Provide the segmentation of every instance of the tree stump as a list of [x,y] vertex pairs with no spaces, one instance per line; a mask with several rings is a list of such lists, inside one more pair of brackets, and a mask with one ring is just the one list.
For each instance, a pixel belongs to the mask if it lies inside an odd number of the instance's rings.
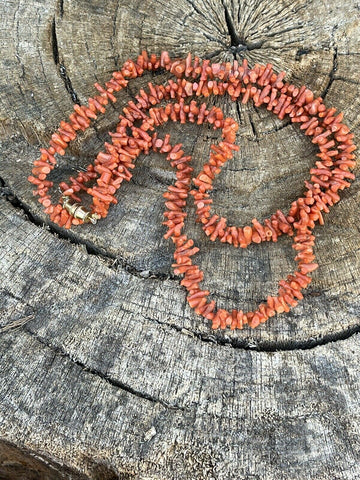
[[[49,222],[26,179],[41,146],[45,146],[61,120],[69,117],[74,102],[84,104],[94,93],[93,82],[105,83],[127,58],[135,58],[144,49],[157,54],[166,49],[172,58],[192,53],[215,62],[248,59],[250,65],[272,63],[277,72],[287,71],[287,80],[299,86],[304,84],[341,112],[359,144],[360,7],[355,0],[338,3],[315,0],[269,1],[191,0],[164,1],[4,0],[0,6],[2,19],[0,96],[1,172],[0,255],[1,268],[0,479],[224,479],[353,480],[360,477],[359,438],[359,319],[360,311],[359,180],[355,180],[315,232],[318,267],[301,303],[287,315],[278,315],[256,329],[216,331],[189,308],[180,279],[172,274],[173,243],[164,239],[162,194],[175,176],[163,156],[152,152],[139,158],[132,180],[118,190],[118,203],[97,226],[86,225],[66,231]],[[212,194],[217,212],[240,224],[267,217],[278,208],[285,210],[301,194],[318,150],[290,119],[282,121],[264,109],[211,96],[206,103],[217,105],[240,123],[236,143],[241,147],[216,180]],[[251,309],[277,290],[277,282],[293,270],[293,251],[288,238],[239,250],[205,237],[190,208],[186,229],[200,247],[199,263],[206,274],[204,284],[221,307]],[[118,96],[116,104],[75,141],[52,175],[56,184],[94,159],[113,130],[122,107],[149,81],[160,83],[171,77],[166,72],[133,80]],[[220,136],[208,126],[169,124],[159,129],[159,135],[167,133],[193,155],[196,173],[208,157],[210,146]]]

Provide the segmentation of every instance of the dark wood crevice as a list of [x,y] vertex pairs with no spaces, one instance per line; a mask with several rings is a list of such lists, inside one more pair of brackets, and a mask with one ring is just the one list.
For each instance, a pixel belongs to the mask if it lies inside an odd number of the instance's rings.
[[259,49],[264,45],[264,41],[251,42],[247,42],[243,37],[237,33],[233,20],[231,16],[228,8],[224,1],[222,0],[222,2],[225,14],[225,21],[228,29],[228,33],[230,37],[230,51],[234,54],[232,55],[240,54],[245,51],[249,51]]
[[51,30],[52,50],[54,62],[57,67],[59,64],[59,59],[58,44],[56,30],[56,21],[55,16],[52,21]]
[[184,329],[174,324],[165,323],[153,318],[144,317],[150,321],[154,321],[159,324],[165,326],[183,334],[189,335],[206,343],[211,343],[215,345],[226,346],[236,349],[262,353],[267,353],[304,350],[308,350],[313,349],[319,346],[325,345],[339,341],[344,341],[360,332],[360,324],[354,326],[340,332],[336,332],[320,337],[312,337],[307,340],[295,341],[297,340],[285,341],[255,341],[247,339],[243,339],[239,336],[235,337],[228,337],[225,332],[214,331],[210,334]]
[[333,61],[332,68],[329,74],[329,80],[325,88],[321,94],[320,96],[324,99],[325,99],[335,79],[335,75],[337,71],[338,67],[338,49],[335,45],[333,55]]
[[120,6],[120,0],[117,0],[116,6],[115,6],[114,10],[112,28],[112,34],[110,39],[111,47],[112,50],[114,55],[114,60],[115,68],[118,69],[118,64],[119,56],[116,51],[116,46],[115,44],[117,31],[118,21],[118,17]]
[[225,19],[228,30],[228,32],[230,36],[231,43],[231,47],[233,47],[241,49],[246,49],[246,47],[245,43],[240,37],[237,33],[233,22],[228,9],[224,3],[223,1],[223,5],[225,13]]
[[4,180],[0,177],[1,186],[0,195],[4,197],[13,207],[19,210],[24,214],[27,221],[38,227],[42,228],[46,227],[49,232],[57,237],[70,243],[71,244],[85,247],[87,254],[97,257],[109,268],[113,270],[120,268],[124,270],[128,273],[142,279],[149,278],[161,281],[168,280],[178,280],[178,277],[172,274],[146,270],[141,270],[132,265],[123,258],[97,246],[92,242],[88,240],[83,241],[71,232],[57,226],[56,224],[50,223],[45,224],[42,218],[33,213],[31,207],[17,197],[15,193],[6,185]]
[[100,370],[85,364],[78,359],[72,356],[65,350],[59,346],[50,343],[28,327],[22,329],[44,347],[50,350],[55,354],[66,358],[74,365],[94,376],[104,381],[117,389],[124,391],[139,398],[144,399],[152,403],[157,403],[168,409],[175,410],[185,410],[185,407],[174,404],[168,403],[145,392],[137,390],[115,378],[106,374]]
[[[27,326],[25,326],[21,329],[37,341],[40,344],[55,354],[67,359],[73,364],[95,377],[99,378],[114,387],[120,390],[128,393],[134,396],[148,401],[154,404],[158,404],[169,410],[182,411],[192,411],[194,407],[188,407],[174,403],[168,402],[143,391],[138,390],[114,377],[107,374],[101,370],[87,364],[70,354],[59,345],[54,345]],[[282,352],[298,350],[308,350],[331,343],[346,340],[352,336],[360,333],[360,324],[352,328],[348,329],[340,334],[328,335],[320,339],[313,338],[306,342],[295,342],[291,345],[279,344],[275,345],[269,342],[259,346],[254,343],[245,345],[240,342],[230,341],[217,335],[205,335],[191,332],[191,336],[207,343],[225,346],[250,351],[256,354]],[[175,329],[189,336],[189,332],[185,333],[175,326]],[[164,323],[155,321],[160,324]]]
[[64,14],[64,0],[59,0],[59,14],[61,19],[63,18]]
[[[63,60],[60,61],[58,40],[57,36],[57,32],[56,17],[53,18],[51,25],[51,42],[53,58],[55,64],[61,78],[64,84],[66,90],[70,95],[72,102],[75,104],[82,105],[75,90],[74,89]],[[60,2],[60,14],[62,10],[62,2]],[[59,17],[62,17],[61,13]]]
[[67,72],[65,65],[61,62],[59,65],[59,73],[64,83],[65,87],[67,91],[70,95],[72,102],[75,104],[81,105],[81,103],[74,88],[73,88],[71,80]]

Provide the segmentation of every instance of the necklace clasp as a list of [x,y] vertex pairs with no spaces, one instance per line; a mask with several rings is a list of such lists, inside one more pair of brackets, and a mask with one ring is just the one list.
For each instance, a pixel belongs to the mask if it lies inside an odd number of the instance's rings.
[[89,223],[96,224],[97,220],[101,218],[98,214],[92,213],[80,204],[78,203],[74,203],[70,200],[69,196],[63,195],[62,198],[62,202],[63,206],[73,217],[81,220],[85,223]]

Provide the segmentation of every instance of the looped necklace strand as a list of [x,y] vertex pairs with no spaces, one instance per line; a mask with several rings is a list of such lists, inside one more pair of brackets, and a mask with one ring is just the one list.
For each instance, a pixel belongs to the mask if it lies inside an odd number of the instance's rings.
[[[277,313],[287,312],[303,298],[301,291],[311,283],[310,273],[318,267],[313,250],[315,239],[313,232],[316,223],[324,224],[322,212],[329,212],[329,207],[340,201],[339,191],[349,186],[355,175],[349,170],[355,167],[353,135],[342,122],[343,114],[325,106],[321,97],[315,98],[311,90],[303,86],[299,88],[284,81],[285,73],[275,74],[271,64],[248,67],[247,61],[228,63],[212,63],[189,54],[185,59],[171,59],[166,51],[157,56],[143,51],[136,61],[127,60],[119,71],[114,72],[105,89],[95,82],[98,95],[88,100],[87,106],[76,104],[68,122],[63,121],[51,138],[49,147],[41,150],[41,157],[35,161],[29,181],[37,187],[32,194],[37,195],[51,221],[65,228],[106,218],[110,204],[117,204],[115,193],[123,181],[131,179],[135,160],[141,153],[147,153],[151,150],[166,154],[167,159],[176,170],[176,182],[164,192],[166,210],[164,214],[167,231],[163,237],[172,239],[175,246],[173,269],[176,275],[183,275],[181,283],[188,291],[187,302],[196,312],[212,322],[212,328],[240,329],[247,324],[253,329]],[[239,148],[234,144],[238,123],[231,118],[225,118],[221,109],[198,103],[193,97],[227,94],[232,101],[240,101],[245,105],[251,98],[257,108],[263,105],[283,120],[287,115],[319,147],[317,166],[310,169],[310,180],[305,181],[305,193],[292,203],[286,215],[280,209],[262,222],[252,219],[252,225],[242,226],[228,225],[227,219],[211,212],[211,197],[212,183],[224,165]],[[251,244],[276,240],[282,233],[293,237],[293,247],[296,251],[297,270],[279,282],[278,296],[270,296],[253,311],[247,312],[217,308],[214,300],[208,301],[210,292],[201,288],[203,273],[191,258],[200,250],[183,231],[186,215],[185,209],[189,193],[193,197],[196,208],[196,219],[212,242],[218,240],[244,249]],[[78,130],[85,131],[100,112],[104,114],[107,103],[116,101],[114,94],[127,86],[129,80],[140,76],[146,71],[152,72],[160,69],[167,70],[177,78],[162,85],[148,84],[148,90],[141,89],[136,97],[137,103],[129,101],[120,114],[116,131],[110,134],[112,140],[85,171],[69,179],[69,183],[61,182],[62,196],[57,204],[52,203],[49,191],[54,183],[46,179],[57,163],[56,154],[63,155],[70,142],[76,138]],[[216,145],[211,145],[210,158],[196,178],[192,178],[191,155],[185,155],[181,144],[171,145],[169,133],[162,139],[152,130],[170,120],[182,123],[211,124],[214,129],[221,129],[222,140]],[[82,206],[79,195],[83,191],[92,197],[91,211]]]

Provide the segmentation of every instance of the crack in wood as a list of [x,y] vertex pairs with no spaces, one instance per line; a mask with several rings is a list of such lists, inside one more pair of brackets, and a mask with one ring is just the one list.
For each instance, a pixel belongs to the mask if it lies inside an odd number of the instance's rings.
[[242,122],[241,121],[241,117],[242,119],[241,114],[239,101],[238,99],[235,103],[236,107],[236,109],[238,117],[239,122],[238,123]]
[[112,33],[110,39],[111,46],[112,50],[114,53],[114,61],[116,68],[118,68],[118,64],[119,56],[116,52],[115,47],[115,40],[117,29],[117,24],[116,22],[120,5],[120,0],[117,0],[117,2],[116,6],[114,10],[114,15],[112,27]]
[[59,49],[56,28],[56,18],[54,17],[52,21],[51,30],[51,42],[53,58],[55,64],[59,72],[60,76],[64,83],[65,87],[67,91],[70,95],[73,103],[81,105],[81,103],[74,88],[73,88],[71,80],[68,75],[64,62],[60,62],[59,55]]
[[360,332],[360,324],[350,327],[342,332],[328,334],[318,338],[312,337],[306,340],[270,341],[263,341],[259,342],[252,340],[240,338],[228,337],[222,333],[214,332],[210,334],[192,330],[167,322],[163,322],[158,319],[140,315],[149,322],[155,322],[160,325],[172,329],[181,334],[187,335],[206,343],[211,343],[220,346],[227,346],[232,348],[260,353],[271,353],[279,351],[286,351],[307,350],[339,341],[344,341]]
[[59,58],[58,45],[56,31],[56,21],[54,16],[52,23],[51,32],[51,42],[53,58],[55,65],[58,66],[59,62]]
[[230,50],[233,54],[235,59],[236,54],[246,51],[249,51],[261,48],[265,42],[262,40],[252,43],[246,42],[246,40],[241,36],[237,34],[234,24],[228,9],[226,5],[223,0],[222,1],[223,6],[225,13],[225,19],[231,41]]
[[321,96],[324,100],[327,95],[334,81],[336,72],[338,67],[338,51],[337,47],[334,47],[333,59],[333,63],[331,72],[329,74],[329,80]]
[[256,128],[254,123],[251,117],[251,113],[249,116],[249,120],[251,127],[254,138],[255,136],[255,141],[258,141],[258,137]]
[[198,8],[197,8],[196,4],[192,1],[190,0],[186,0],[193,8],[194,10],[198,15],[205,16],[203,12]]
[[227,7],[224,2],[224,0],[222,0],[223,8],[224,6],[225,15],[225,19],[231,41],[231,47],[235,47],[238,49],[243,49],[245,50],[247,48],[244,41],[237,33],[234,24],[230,15]]
[[74,245],[83,246],[86,250],[87,254],[97,257],[109,268],[115,270],[121,268],[131,275],[135,276],[142,279],[154,279],[159,281],[172,280],[179,281],[179,277],[171,273],[166,273],[156,272],[149,270],[141,270],[130,264],[123,258],[97,246],[88,241],[82,241],[70,233],[54,224],[45,224],[41,218],[33,214],[28,206],[18,198],[6,184],[4,180],[0,176],[0,194],[15,208],[24,214],[27,221],[40,228],[44,228],[45,225],[51,234]]
[[[340,341],[344,341],[359,333],[360,333],[360,324],[357,324],[341,332],[338,332],[327,334],[321,337],[311,337],[306,340],[292,340],[276,342],[264,341],[260,343],[253,341],[245,341],[242,339],[237,338],[233,339],[215,336],[216,345],[229,345],[234,348],[238,349],[249,350],[261,353],[267,353],[304,350],[308,350]],[[214,338],[208,339],[202,336],[201,340],[214,343]]]
[[155,404],[159,404],[168,409],[180,411],[190,410],[190,409],[176,404],[172,404],[148,394],[148,393],[137,390],[121,381],[103,373],[103,372],[95,368],[90,367],[80,360],[73,357],[61,347],[54,345],[48,342],[33,331],[28,328],[22,328],[25,332],[43,346],[50,350],[50,351],[67,359],[82,370],[101,379],[112,386],[117,388],[137,397],[148,401]]
[[59,11],[60,17],[62,20],[64,13],[64,0],[59,0]]
[[72,83],[67,73],[66,67],[62,62],[59,66],[59,72],[62,79],[64,83],[66,89],[70,95],[72,100],[75,104],[81,105],[81,103],[74,89],[73,88]]

